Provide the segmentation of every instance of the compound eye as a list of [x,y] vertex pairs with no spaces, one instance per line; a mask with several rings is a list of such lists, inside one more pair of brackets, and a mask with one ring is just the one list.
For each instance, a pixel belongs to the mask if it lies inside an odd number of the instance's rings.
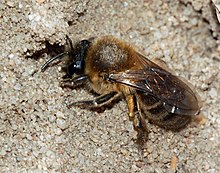
[[82,74],[84,69],[84,61],[77,61],[73,63],[68,66],[68,74],[72,76],[74,74]]
[[75,66],[75,64],[73,63],[69,65],[67,71],[67,73],[71,76],[76,73]]
[[82,68],[82,61],[76,61],[75,65],[74,63],[74,68],[78,69],[76,70],[81,70]]

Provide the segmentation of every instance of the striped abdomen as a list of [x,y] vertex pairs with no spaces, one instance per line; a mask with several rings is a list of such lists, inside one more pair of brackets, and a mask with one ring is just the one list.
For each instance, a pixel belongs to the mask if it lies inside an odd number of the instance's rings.
[[154,123],[166,129],[174,130],[178,130],[182,128],[188,124],[191,120],[191,116],[175,114],[167,111],[164,107],[163,104],[163,102],[159,100],[155,97],[146,93],[138,92],[137,91],[136,97],[138,104],[139,102],[140,108],[145,117],[146,118],[147,118]]

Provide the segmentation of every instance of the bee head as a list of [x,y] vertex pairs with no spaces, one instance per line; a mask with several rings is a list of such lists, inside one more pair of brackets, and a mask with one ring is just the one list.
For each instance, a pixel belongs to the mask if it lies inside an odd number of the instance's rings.
[[70,41],[71,51],[69,53],[70,58],[70,62],[67,68],[67,72],[69,76],[72,76],[74,74],[82,74],[84,73],[85,63],[85,58],[89,48],[91,46],[91,42],[88,40],[82,40],[76,44],[73,49],[72,43]]
[[67,76],[71,77],[72,75],[77,74],[82,74],[84,73],[85,63],[85,58],[88,50],[91,45],[91,41],[87,40],[82,40],[80,41],[73,47],[71,39],[67,36],[67,40],[69,45],[69,51],[64,51],[66,52],[61,53],[54,57],[48,60],[41,68],[41,70],[42,72],[46,70],[46,69],[53,61],[62,59],[65,55],[67,55],[69,56],[69,60],[67,66]]

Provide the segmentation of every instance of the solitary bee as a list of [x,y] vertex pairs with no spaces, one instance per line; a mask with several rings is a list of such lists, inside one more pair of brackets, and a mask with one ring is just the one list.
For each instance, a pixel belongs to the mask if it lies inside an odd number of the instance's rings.
[[130,119],[133,123],[134,129],[140,132],[147,132],[146,117],[150,121],[166,129],[177,130],[183,127],[189,123],[193,116],[199,112],[199,107],[197,98],[193,91],[183,81],[160,66],[144,57],[143,55],[139,53],[130,45],[112,36],[106,36],[99,38],[94,38],[80,41],[73,46],[71,40],[67,39],[70,46],[70,50],[62,53],[46,62],[41,69],[43,71],[55,60],[63,58],[64,56],[68,54],[68,59],[66,69],[66,74],[64,78],[63,85],[75,88],[85,83],[89,88],[101,96],[99,96],[93,100],[79,101],[71,104],[70,106],[78,106],[86,108],[98,108],[107,105],[116,99],[125,98],[128,106],[128,114]]

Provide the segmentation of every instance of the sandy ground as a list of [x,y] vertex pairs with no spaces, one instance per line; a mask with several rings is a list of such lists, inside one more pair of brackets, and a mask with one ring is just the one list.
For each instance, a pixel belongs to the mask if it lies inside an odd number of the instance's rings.
[[[213,9],[212,3],[206,0],[190,1],[142,0],[134,1],[130,0],[124,1],[62,1],[50,2],[42,0],[30,1],[9,1],[1,0],[0,5],[0,121],[0,172],[114,172],[120,173],[131,172],[154,172],[158,173],[165,172],[188,172],[192,173],[203,172],[216,173],[220,172],[220,101],[220,66],[219,25]],[[61,64],[51,67],[44,73],[37,72],[34,76],[30,75],[52,56],[60,51],[60,46],[65,44],[65,37],[67,33],[73,41],[94,36],[113,35],[135,45],[137,49],[149,58],[157,57],[165,61],[177,74],[192,83],[200,96],[202,104],[201,112],[207,119],[205,123],[197,124],[191,124],[183,130],[175,133],[164,130],[152,124],[148,124],[150,132],[149,139],[141,151],[135,142],[136,134],[127,115],[127,105],[123,100],[101,113],[72,107],[68,109],[65,103],[66,98],[73,101],[91,98],[94,96],[84,89],[73,90],[59,88],[59,81],[63,74],[59,71]]]

